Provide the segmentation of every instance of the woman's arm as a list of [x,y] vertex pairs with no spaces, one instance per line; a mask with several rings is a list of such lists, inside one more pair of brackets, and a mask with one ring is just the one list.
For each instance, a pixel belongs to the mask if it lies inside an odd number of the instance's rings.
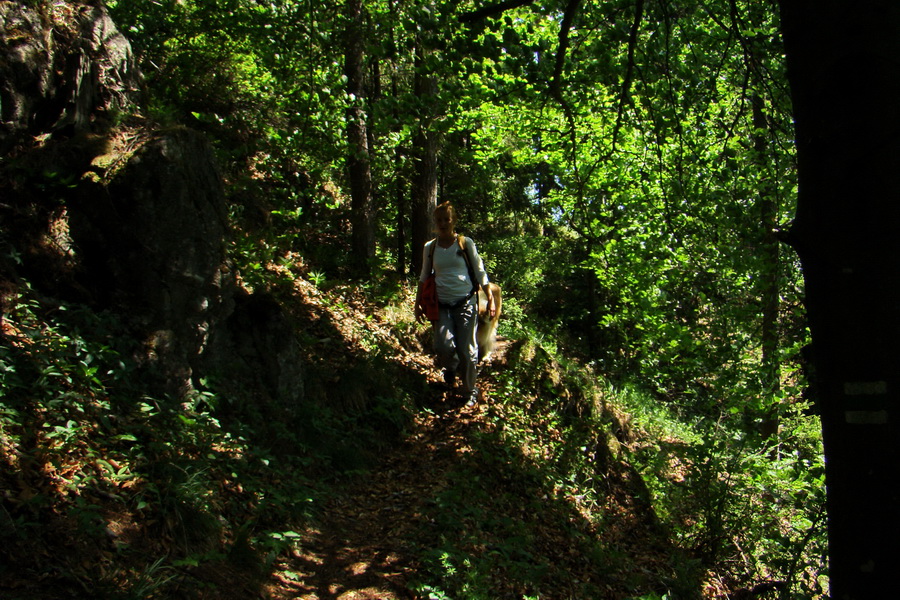
[[430,275],[433,268],[431,255],[429,252],[429,244],[427,241],[423,248],[422,270],[420,274],[417,290],[414,308],[414,314],[417,321],[421,323],[425,314],[421,299],[424,282]]
[[425,315],[421,300],[423,286],[423,282],[419,282],[415,301],[414,312],[415,318],[417,322],[421,323]]
[[466,246],[470,251],[471,267],[476,280],[475,283],[483,287],[488,285],[489,281],[487,273],[485,269],[483,260],[478,253],[477,247],[471,238],[466,238]]
[[487,307],[491,318],[494,318],[496,315],[496,306],[490,285],[488,283],[481,286],[484,293],[487,299]]

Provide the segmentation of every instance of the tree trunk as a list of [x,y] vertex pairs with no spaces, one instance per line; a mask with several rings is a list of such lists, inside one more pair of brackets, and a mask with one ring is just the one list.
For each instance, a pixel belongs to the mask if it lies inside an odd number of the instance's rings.
[[346,14],[348,23],[345,50],[345,74],[347,78],[347,91],[350,97],[350,104],[347,109],[347,130],[348,152],[347,167],[351,193],[352,252],[355,270],[362,275],[368,274],[371,268],[371,260],[375,255],[374,208],[370,162],[370,149],[366,123],[364,53],[365,47],[364,12],[362,0],[346,0]]
[[422,269],[423,246],[433,235],[432,214],[437,202],[437,167],[438,133],[432,129],[436,107],[437,86],[433,74],[427,71],[425,58],[427,51],[423,47],[420,39],[416,49],[414,90],[420,107],[420,121],[413,142],[414,177],[411,193],[412,214],[411,223],[412,260],[413,274],[418,275]]
[[412,207],[411,229],[413,274],[418,275],[422,269],[423,247],[426,242],[433,237],[433,219],[432,214],[437,202],[437,145],[436,136],[433,132],[421,131],[414,136],[414,163],[415,173],[411,193]]
[[[396,259],[396,271],[401,277],[406,275],[410,264],[407,260],[407,217],[409,213],[409,204],[406,200],[405,178],[403,177],[404,169],[404,156],[402,147],[398,146],[395,150],[394,161],[394,183],[395,203],[397,212],[396,231],[397,254]],[[392,95],[396,98],[399,92],[396,77],[392,81]],[[399,114],[394,113],[395,122],[399,122]]]
[[897,493],[900,402],[900,254],[900,201],[900,68],[900,4],[894,0],[780,0],[794,110],[799,164],[799,191],[797,217],[789,235],[802,260],[825,447],[830,568],[832,598],[866,600],[891,596],[900,552],[900,498]]
[[764,99],[756,93],[751,99],[754,128],[754,146],[756,158],[762,176],[759,187],[759,206],[762,235],[760,251],[762,260],[761,279],[762,323],[761,335],[762,357],[761,371],[763,396],[759,427],[761,435],[768,439],[777,435],[780,423],[780,366],[778,317],[780,294],[780,263],[779,242],[776,236],[778,208],[771,180],[765,160],[767,145],[765,134],[769,127],[764,110]]
[[[396,234],[397,251],[396,264],[396,271],[398,275],[405,276],[408,263],[406,251],[406,222],[407,208],[405,200],[405,191],[402,178],[395,176],[395,201],[397,209]],[[398,174],[401,161],[399,155],[395,161]]]

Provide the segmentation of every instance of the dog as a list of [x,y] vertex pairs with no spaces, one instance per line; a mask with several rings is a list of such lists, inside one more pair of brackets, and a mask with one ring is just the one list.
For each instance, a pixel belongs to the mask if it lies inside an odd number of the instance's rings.
[[496,334],[502,306],[502,295],[500,287],[491,281],[488,285],[494,300],[495,314],[491,317],[487,304],[487,297],[483,290],[479,288],[477,296],[478,321],[476,335],[478,350],[479,361],[487,361],[496,346]]

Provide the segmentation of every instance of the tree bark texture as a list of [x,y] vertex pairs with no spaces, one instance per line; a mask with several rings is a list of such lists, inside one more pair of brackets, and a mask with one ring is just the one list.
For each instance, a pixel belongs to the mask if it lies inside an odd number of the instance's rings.
[[[396,233],[397,254],[396,263],[396,270],[399,276],[405,275],[406,269],[408,264],[407,259],[407,238],[406,234],[407,206],[404,183],[402,178],[396,177],[394,187],[395,197],[395,201],[397,208]],[[396,172],[400,174],[401,170],[402,157],[398,148],[395,158]]]
[[412,215],[411,222],[412,264],[413,274],[418,275],[422,269],[423,246],[433,235],[432,214],[437,202],[437,158],[439,134],[432,127],[435,116],[436,107],[437,85],[433,75],[427,70],[425,58],[427,51],[422,47],[421,40],[416,49],[414,90],[420,107],[420,118],[417,132],[414,137],[413,144],[414,174],[411,192]]
[[347,78],[347,91],[351,98],[347,113],[347,126],[348,156],[347,167],[351,193],[353,261],[357,271],[364,274],[370,270],[370,261],[375,255],[374,207],[370,155],[369,136],[367,130],[365,103],[365,48],[364,11],[362,0],[347,0],[346,9],[348,26],[345,49],[345,74]]
[[764,157],[767,151],[767,139],[765,133],[768,127],[763,98],[754,93],[751,100],[754,128],[754,147],[757,162],[763,175],[759,185],[758,205],[762,232],[760,250],[762,258],[761,285],[762,317],[761,328],[762,354],[761,373],[764,395],[759,427],[761,435],[770,439],[777,435],[780,423],[779,391],[780,387],[779,331],[780,265],[780,248],[776,233],[778,214],[777,201]]
[[435,133],[425,131],[421,131],[414,137],[414,165],[415,171],[411,193],[412,203],[412,214],[411,225],[413,274],[418,275],[422,269],[423,247],[426,242],[433,237],[433,211],[437,203],[437,142]]
[[826,463],[831,598],[843,600],[891,597],[900,550],[900,498],[898,494],[900,433],[900,238],[900,68],[900,4],[893,0],[781,0],[782,21],[794,107],[799,165],[799,191],[797,217],[788,237],[802,259],[816,376],[816,391],[822,418]]

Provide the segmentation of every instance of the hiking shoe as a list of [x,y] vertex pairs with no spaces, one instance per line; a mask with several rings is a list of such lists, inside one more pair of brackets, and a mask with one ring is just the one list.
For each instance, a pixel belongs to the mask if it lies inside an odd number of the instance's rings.
[[474,407],[477,403],[478,397],[478,392],[477,388],[469,393],[467,403],[464,405],[468,408]]

